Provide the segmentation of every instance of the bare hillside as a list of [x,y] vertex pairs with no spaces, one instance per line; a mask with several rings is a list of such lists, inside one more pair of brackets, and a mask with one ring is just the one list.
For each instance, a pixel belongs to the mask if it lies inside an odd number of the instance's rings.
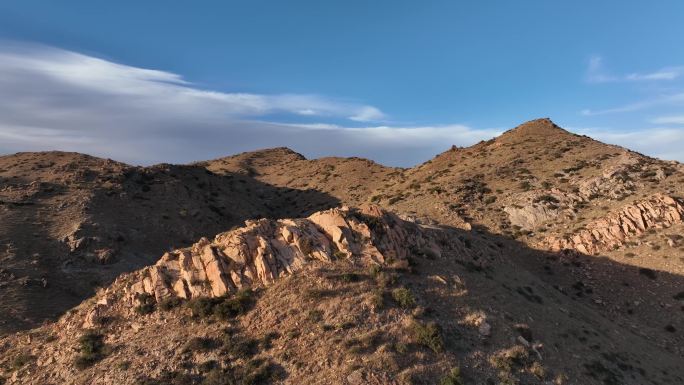
[[1,339],[0,363],[10,370],[9,384],[244,384],[271,383],[298,384],[463,384],[467,383],[544,384],[680,384],[684,379],[679,357],[629,329],[612,324],[593,309],[576,302],[510,261],[508,253],[538,253],[508,239],[446,227],[427,227],[408,222],[370,205],[361,209],[328,210],[300,219],[250,221],[243,227],[165,254],[154,266],[120,277],[114,284],[61,318],[58,322]]

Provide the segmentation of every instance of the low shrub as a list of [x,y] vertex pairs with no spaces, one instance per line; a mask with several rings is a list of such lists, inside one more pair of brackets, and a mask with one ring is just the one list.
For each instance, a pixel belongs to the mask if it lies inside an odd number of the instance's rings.
[[25,365],[32,360],[32,356],[29,355],[24,353],[19,353],[12,359],[11,363],[12,369],[16,370],[19,369]]
[[229,319],[245,313],[250,309],[254,302],[253,293],[250,289],[243,289],[231,296],[225,296],[214,298],[197,298],[187,302],[187,306],[191,309],[193,316],[203,318],[214,316],[220,319]]
[[184,352],[205,352],[210,351],[216,348],[218,344],[216,340],[212,338],[204,337],[193,337],[186,343],[183,349]]
[[460,374],[460,369],[459,367],[455,367],[445,376],[440,380],[439,385],[462,385],[464,384],[461,378]]
[[183,301],[181,298],[175,297],[171,297],[165,299],[160,302],[159,303],[159,308],[164,311],[169,311],[181,305]]
[[411,327],[413,336],[416,342],[419,344],[429,348],[436,353],[441,353],[444,349],[444,345],[439,325],[433,322],[430,322],[425,324],[418,321],[414,321]]
[[92,365],[103,358],[108,352],[105,344],[103,340],[105,338],[101,334],[94,332],[87,332],[78,339],[78,348],[79,354],[76,358],[74,364],[79,369],[84,369]]
[[138,304],[135,308],[135,312],[141,315],[149,314],[154,312],[156,303],[155,297],[147,293],[138,293],[134,296]]
[[397,288],[392,291],[392,297],[401,307],[406,309],[414,307],[416,303],[415,299],[410,289],[406,288]]

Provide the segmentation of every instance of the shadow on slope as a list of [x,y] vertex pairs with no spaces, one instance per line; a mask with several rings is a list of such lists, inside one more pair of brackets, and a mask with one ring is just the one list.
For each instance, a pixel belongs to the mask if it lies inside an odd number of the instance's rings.
[[37,190],[16,203],[1,205],[0,237],[0,283],[0,334],[32,327],[46,319],[53,319],[93,294],[95,288],[107,286],[121,273],[132,271],[153,263],[167,250],[189,245],[202,236],[211,237],[247,220],[264,217],[279,218],[307,216],[316,211],[339,205],[339,201],[330,195],[313,190],[302,190],[272,186],[245,175],[230,174],[218,175],[197,166],[158,165],[150,167],[127,167],[118,172],[92,175],[89,167],[82,170],[84,178],[53,183],[23,180],[10,187],[27,189],[33,183]]

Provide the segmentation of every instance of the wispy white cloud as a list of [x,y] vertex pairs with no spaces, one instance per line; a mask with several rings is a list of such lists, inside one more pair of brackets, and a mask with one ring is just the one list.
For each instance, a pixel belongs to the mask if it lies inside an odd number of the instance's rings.
[[674,116],[662,116],[651,120],[651,123],[655,124],[664,125],[679,125],[684,126],[684,115],[676,115]]
[[608,128],[570,128],[571,131],[589,136],[606,143],[614,144],[655,157],[666,160],[676,160],[684,163],[684,126],[675,128],[661,127],[650,127],[633,130],[619,130]]
[[350,119],[355,121],[362,122],[377,121],[381,120],[385,118],[385,114],[378,109],[374,107],[370,106],[365,106],[367,107],[362,108],[358,113],[350,117]]
[[590,109],[585,109],[581,111],[581,114],[587,116],[602,115],[615,113],[632,112],[658,106],[679,106],[684,105],[684,92],[676,93],[665,95],[661,95],[650,97],[640,101],[614,107],[603,109],[594,110]]
[[[219,92],[202,89],[186,81],[178,74],[129,66],[69,51],[41,46],[29,46],[19,47],[15,45],[10,49],[0,50],[0,79],[7,94],[9,89],[16,92],[20,82],[26,82],[28,78],[35,76],[36,89],[23,89],[19,95],[43,91],[38,97],[45,98],[54,97],[56,92],[67,98],[77,98],[81,95],[98,96],[97,102],[107,101],[118,107],[131,107],[134,100],[144,100],[144,110],[156,109],[168,111],[180,108],[185,112],[194,114],[209,113],[235,117],[261,116],[276,113],[332,117],[372,121],[384,115],[377,107],[331,99],[316,95],[286,94],[273,95]],[[39,83],[44,83],[52,88],[43,89]],[[28,102],[28,98],[13,103]],[[35,100],[36,94],[29,99]]]
[[677,79],[684,75],[684,66],[680,66],[666,67],[653,72],[641,73],[632,73],[624,75],[619,75],[613,74],[606,70],[601,56],[594,55],[590,58],[588,64],[586,74],[586,80],[591,83],[627,82],[650,81],[668,81]]
[[[451,144],[466,145],[494,136],[495,131],[474,129],[458,125],[426,127],[385,127],[386,114],[374,106],[332,99],[318,95],[285,94],[273,95],[221,92],[204,89],[173,73],[124,65],[74,52],[41,46],[2,46],[0,41],[0,153],[54,149],[85,152],[140,164],[160,162],[184,162],[215,157],[258,148],[278,146],[289,146],[309,156],[340,155],[368,157],[389,164],[406,166],[421,162],[448,148]],[[314,124],[285,124],[267,121],[275,116],[289,120],[316,119]]]

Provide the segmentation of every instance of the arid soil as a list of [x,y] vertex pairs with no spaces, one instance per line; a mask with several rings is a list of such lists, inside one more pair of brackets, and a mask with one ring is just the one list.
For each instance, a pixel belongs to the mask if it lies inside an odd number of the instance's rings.
[[684,376],[684,165],[652,158],[565,131],[546,118],[525,123],[496,138],[464,149],[455,147],[412,169],[391,168],[360,158],[325,158],[310,160],[286,148],[257,151],[189,165],[132,166],[76,153],[22,153],[0,157],[0,336],[0,379],[17,384],[246,384],[250,383],[327,384],[682,384]]

